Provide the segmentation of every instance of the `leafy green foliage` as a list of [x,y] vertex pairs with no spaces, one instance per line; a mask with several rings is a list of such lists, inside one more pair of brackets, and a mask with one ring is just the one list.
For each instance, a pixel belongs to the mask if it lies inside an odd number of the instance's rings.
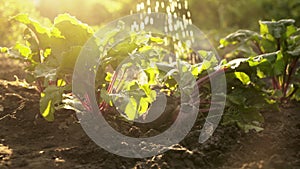
[[278,99],[284,100],[292,98],[298,89],[294,88],[298,74],[295,73],[300,69],[297,65],[299,61],[299,29],[294,25],[295,21],[290,19],[286,20],[274,21],[260,21],[260,33],[246,30],[241,30],[231,34],[220,41],[222,48],[234,47],[234,50],[227,55],[230,57],[237,57],[241,56],[247,58],[242,62],[246,62],[257,75],[261,79],[271,79],[272,81],[273,89],[276,90],[275,93],[281,91],[282,97]]
[[277,102],[285,102],[291,99],[299,100],[299,93],[298,89],[299,79],[299,54],[298,50],[299,46],[299,29],[294,24],[295,20],[290,20],[270,21],[260,21],[260,33],[247,30],[240,30],[220,40],[220,49],[228,48],[232,49],[227,55],[227,61],[223,61],[223,65],[227,70],[227,80],[229,88],[228,95],[227,111],[224,118],[224,124],[236,123],[240,127],[246,131],[253,129],[259,132],[262,128],[258,125],[264,121],[260,113],[269,108],[277,109]]
[[25,43],[18,43],[11,49],[0,48],[7,52],[11,55],[28,63],[27,71],[28,73],[26,80],[31,83],[35,83],[41,93],[40,108],[40,112],[45,118],[45,119],[50,121],[54,120],[54,112],[62,107],[63,103],[63,94],[70,93],[71,91],[71,78],[76,59],[83,45],[94,33],[92,29],[87,25],[82,23],[75,18],[67,14],[62,14],[55,18],[54,23],[50,26],[44,26],[35,20],[30,18],[27,14],[20,14],[12,18],[12,20],[19,22],[27,26],[24,32]]
[[14,45],[16,41],[21,40],[23,34],[24,26],[16,23],[15,21],[11,20],[11,16],[15,16],[19,13],[27,13],[34,17],[38,20],[44,23],[47,23],[47,19],[41,18],[33,3],[33,1],[29,0],[5,0],[1,1],[0,12],[0,17],[1,15],[0,22],[1,26],[0,31],[0,38],[1,36],[0,46],[9,46]]
[[[144,114],[147,113],[150,106],[156,99],[158,92],[163,92],[167,95],[175,96],[179,94],[179,85],[192,87],[191,85],[178,83],[175,78],[179,79],[187,83],[191,81],[190,77],[185,75],[185,71],[193,72],[195,78],[206,69],[208,69],[211,63],[207,63],[201,67],[198,65],[191,65],[186,62],[176,59],[170,63],[168,58],[170,54],[167,46],[164,50],[159,46],[166,41],[158,36],[143,33],[139,34],[131,32],[130,41],[126,40],[120,43],[114,48],[108,52],[109,58],[105,58],[105,62],[100,62],[103,63],[100,67],[104,68],[109,65],[114,69],[114,73],[112,76],[109,72],[106,77],[101,77],[97,80],[104,83],[103,78],[106,82],[110,82],[110,85],[107,90],[111,92],[106,92],[100,89],[103,84],[99,85],[99,91],[102,91],[100,95],[104,99],[106,103],[114,104],[118,110],[122,111],[127,118],[131,120],[138,118]],[[124,60],[121,63],[120,60]],[[102,95],[105,93],[106,96]]]
[[[179,95],[179,90],[178,85],[188,86],[190,84],[178,84],[174,77],[179,77],[186,83],[190,82],[190,77],[184,75],[188,71],[193,73],[194,77],[198,77],[203,71],[207,70],[211,67],[212,63],[206,62],[201,65],[191,65],[186,62],[179,62],[177,58],[173,62],[169,62],[169,57],[172,52],[168,46],[161,48],[161,44],[166,43],[164,39],[159,36],[142,33],[137,33],[131,32],[129,38],[122,41],[115,46],[99,55],[101,65],[98,67],[95,84],[100,109],[105,110],[107,104],[117,107],[117,109],[122,111],[127,118],[131,120],[138,118],[147,112],[150,106],[155,101],[158,92],[164,92],[168,95]],[[72,104],[71,86],[73,71],[77,58],[83,46],[90,38],[94,33],[92,28],[73,17],[68,14],[62,14],[57,16],[51,26],[45,26],[36,21],[25,14],[19,14],[12,19],[23,24],[27,27],[24,32],[25,43],[17,43],[12,49],[1,48],[1,52],[7,52],[16,58],[29,63],[27,69],[28,74],[26,80],[31,83],[35,83],[41,95],[40,104],[40,111],[42,115],[46,120],[53,121],[55,111],[62,108],[66,108],[73,109]],[[119,33],[123,28],[121,21],[117,27],[106,34],[105,38],[101,39],[95,38],[95,43],[99,49],[104,47],[109,44],[117,38]],[[200,54],[210,57],[210,53],[202,50]],[[185,56],[179,56],[183,59],[189,57]],[[189,49],[184,49],[187,53],[188,54]]]
[[[128,120],[133,120],[142,116],[147,113],[149,108],[160,92],[173,97],[179,96],[181,91],[179,86],[184,86],[187,95],[192,95],[193,87],[191,83],[192,78],[196,78],[202,100],[209,102],[211,97],[208,71],[215,75],[222,71],[226,72],[228,91],[225,116],[222,124],[236,124],[247,132],[251,130],[262,131],[261,124],[264,120],[261,113],[266,109],[277,108],[276,100],[285,101],[291,99],[300,100],[299,83],[300,78],[299,61],[300,50],[299,46],[300,40],[300,33],[293,20],[283,20],[279,21],[260,21],[260,32],[245,30],[240,30],[220,40],[221,48],[234,48],[227,56],[227,60],[223,60],[220,65],[214,58],[212,51],[192,51],[183,44],[184,53],[177,58],[169,59],[175,51],[172,40],[163,38],[158,35],[143,32],[137,33],[131,32],[129,37],[98,56],[101,64],[98,68],[95,81],[97,101],[101,110],[105,110],[109,106],[115,106]],[[84,44],[94,33],[92,28],[66,13],[56,17],[52,25],[46,27],[23,13],[11,18],[25,25],[24,37],[25,43],[18,43],[12,48],[0,48],[2,53],[7,53],[30,64],[26,69],[28,73],[26,80],[31,83],[35,83],[41,94],[40,105],[40,112],[47,121],[54,121],[55,111],[62,108],[73,109],[72,105],[73,99],[71,88],[72,76],[76,60]],[[103,39],[95,39],[96,48],[101,49],[115,41],[123,28],[121,21],[115,28],[109,31]],[[188,64],[189,54],[195,52],[204,59],[201,63]],[[269,88],[268,80],[272,82],[273,88]],[[188,76],[186,72],[190,72],[193,76]],[[208,105],[202,106],[206,111]]]

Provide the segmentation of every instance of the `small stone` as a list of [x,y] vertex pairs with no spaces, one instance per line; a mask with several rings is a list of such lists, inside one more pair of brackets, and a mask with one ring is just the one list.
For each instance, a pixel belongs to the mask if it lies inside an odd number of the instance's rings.
[[60,158],[55,158],[54,162],[55,161],[57,163],[64,163],[66,161],[64,159]]

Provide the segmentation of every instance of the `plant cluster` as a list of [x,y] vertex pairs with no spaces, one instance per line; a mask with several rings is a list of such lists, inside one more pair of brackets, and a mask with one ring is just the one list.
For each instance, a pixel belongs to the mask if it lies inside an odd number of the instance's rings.
[[[121,111],[126,118],[133,120],[147,114],[148,109],[155,100],[158,94],[162,92],[170,97],[178,97],[181,93],[179,86],[185,86],[192,91],[191,78],[185,74],[189,71],[197,81],[201,98],[201,112],[209,111],[209,106],[217,103],[210,102],[211,95],[209,78],[217,78],[220,71],[225,71],[228,89],[226,106],[223,124],[230,124],[234,123],[246,131],[254,129],[258,131],[262,130],[261,125],[264,119],[261,113],[264,109],[276,108],[277,103],[284,103],[290,100],[300,100],[300,71],[299,67],[300,47],[300,29],[294,25],[295,20],[281,20],[279,21],[260,21],[260,33],[248,30],[240,30],[229,35],[220,41],[220,48],[230,49],[225,58],[221,63],[213,59],[213,52],[207,51],[193,51],[183,44],[180,50],[184,50],[183,54],[179,56],[181,60],[168,58],[175,49],[170,50],[170,46],[174,46],[173,42],[158,35],[143,32],[137,33],[131,32],[129,37],[107,51],[99,57],[101,63],[96,71],[95,91],[100,109],[104,111],[110,106],[114,106]],[[75,99],[72,93],[72,77],[76,60],[86,42],[95,34],[94,29],[66,13],[55,18],[54,22],[49,28],[23,14],[19,14],[12,19],[28,26],[24,32],[25,43],[18,43],[12,48],[1,48],[1,52],[5,52],[16,58],[21,59],[28,64],[27,71],[27,82],[36,84],[38,90],[41,94],[40,105],[40,112],[45,119],[50,121],[54,120],[54,112],[59,109],[75,109],[72,105]],[[98,47],[110,45],[115,41],[122,29],[122,22],[116,28],[107,33],[107,38],[103,39],[94,38],[94,42]],[[189,57],[193,52],[202,57],[203,63],[188,64]],[[165,48],[160,47],[168,42]],[[182,81],[175,81],[179,77]]]

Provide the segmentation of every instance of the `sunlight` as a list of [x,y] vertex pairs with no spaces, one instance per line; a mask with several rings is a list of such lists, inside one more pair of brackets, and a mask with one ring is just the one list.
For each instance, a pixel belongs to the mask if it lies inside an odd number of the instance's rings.
[[111,21],[119,17],[123,14],[129,14],[129,12],[133,6],[129,5],[132,0],[113,0],[109,1],[97,0],[61,0],[57,1],[49,0],[27,0],[33,3],[32,4],[36,6],[37,10],[40,12],[41,16],[50,18],[51,20],[55,18],[58,14],[63,13],[68,13],[76,17],[86,23],[93,25],[97,25]]
[[300,9],[299,0],[110,0],[0,0],[0,169],[21,168],[58,168],[62,169],[109,168],[256,168],[299,168],[300,160]]
[[41,0],[33,0],[33,2],[36,6],[39,5],[40,1]]
[[[121,10],[124,6],[123,4],[127,2],[129,2],[129,0],[113,0],[109,1],[93,0],[88,0],[84,1],[84,6],[86,5],[88,6],[92,6],[96,4],[100,4],[104,6],[109,12],[113,12]],[[46,7],[50,8],[56,6],[57,8],[61,8],[56,4],[66,4],[71,1],[65,0],[61,0],[60,3],[53,3],[52,1],[46,0],[32,0],[35,5],[38,6],[41,4],[46,3],[51,5]],[[83,5],[80,1],[81,0],[78,0],[78,2],[75,1],[75,2],[70,3],[70,6],[73,6],[75,4],[79,4]],[[47,3],[47,1],[51,2],[52,3]],[[67,6],[63,8],[68,8],[68,6]],[[80,10],[79,8],[78,10]]]

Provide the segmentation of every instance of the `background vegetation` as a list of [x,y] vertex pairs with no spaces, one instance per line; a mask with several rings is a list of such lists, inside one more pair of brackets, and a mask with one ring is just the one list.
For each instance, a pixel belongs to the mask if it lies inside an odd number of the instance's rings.
[[[234,30],[241,29],[249,29],[257,31],[259,29],[257,20],[277,20],[287,18],[291,18],[295,19],[298,25],[300,22],[300,2],[297,0],[238,0],[240,1],[232,0],[189,0],[192,17],[194,24],[208,34],[208,35],[216,46],[218,45],[218,40]],[[136,0],[112,0],[108,1],[92,0],[36,0],[0,0],[0,13],[1,17],[0,21],[1,25],[0,32],[0,46],[7,46],[19,39],[18,35],[23,35],[20,31],[24,29],[17,28],[22,24],[17,25],[12,23],[9,18],[19,13],[28,13],[31,17],[39,20],[46,24],[49,24],[48,18],[51,20],[59,14],[67,12],[75,16],[80,20],[91,25],[100,26],[122,16],[129,14],[131,9],[135,9]]]

